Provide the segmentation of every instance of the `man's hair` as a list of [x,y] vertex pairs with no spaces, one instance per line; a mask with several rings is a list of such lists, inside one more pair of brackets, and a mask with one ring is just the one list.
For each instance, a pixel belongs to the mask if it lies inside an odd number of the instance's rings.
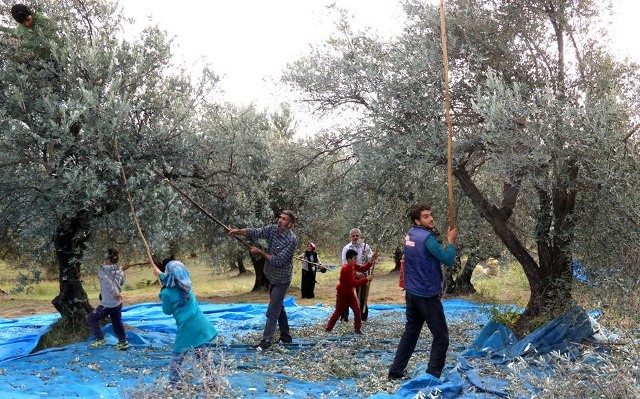
[[108,248],[106,254],[105,259],[108,259],[111,263],[112,264],[117,264],[119,260],[119,254],[118,250],[113,248]]
[[25,22],[32,13],[32,12],[29,7],[23,4],[15,4],[11,9],[11,13],[15,21],[21,24]]
[[361,235],[361,233],[360,229],[356,228],[354,228],[350,230],[349,234],[350,236],[354,234],[354,233],[358,233],[356,234]]
[[357,257],[358,254],[356,250],[352,249],[348,249],[346,252],[345,257],[347,260],[352,258]]
[[287,215],[291,223],[295,223],[295,216],[293,212],[293,211],[286,209],[282,211],[281,214],[283,214]]
[[413,224],[416,219],[420,219],[420,216],[423,211],[427,210],[431,210],[431,209],[430,205],[420,204],[414,206],[409,210],[408,215]]

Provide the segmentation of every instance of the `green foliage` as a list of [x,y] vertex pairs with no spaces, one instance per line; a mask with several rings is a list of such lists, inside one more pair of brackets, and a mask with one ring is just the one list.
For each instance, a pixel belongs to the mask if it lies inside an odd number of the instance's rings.
[[[155,174],[161,171],[218,217],[231,225],[263,223],[272,217],[270,193],[285,189],[270,181],[271,160],[279,153],[281,144],[290,139],[294,127],[289,110],[270,115],[251,106],[215,105],[209,99],[219,79],[207,68],[198,76],[191,76],[173,58],[170,39],[160,28],[144,28],[137,38],[123,39],[122,33],[129,21],[122,18],[116,3],[108,0],[72,1],[40,1],[36,10],[52,22],[51,28],[38,36],[51,49],[52,59],[40,59],[23,46],[18,36],[9,34],[1,36],[0,93],[0,141],[0,216],[3,221],[0,232],[10,248],[30,259],[41,259],[52,253],[51,234],[66,226],[76,226],[72,262],[81,262],[91,271],[100,266],[105,246],[117,246],[123,254],[144,252],[131,219],[127,193],[132,193],[136,214],[154,253],[160,257],[179,252],[201,252],[228,240],[222,230],[211,233],[212,223]],[[13,32],[14,21],[2,20],[7,32]],[[121,165],[127,176],[126,187],[121,180]],[[10,8],[11,2],[2,0],[3,8]]]
[[486,313],[490,320],[504,325],[512,330],[515,330],[517,323],[521,316],[521,311],[519,308],[509,305],[504,305],[496,304],[498,305],[493,305],[483,308],[483,311]]
[[[572,287],[556,283],[569,280],[571,259],[596,259],[603,268],[614,265],[608,250],[593,254],[593,247],[619,247],[614,241],[622,241],[628,251],[640,244],[636,217],[640,210],[640,198],[629,176],[637,175],[640,158],[637,149],[640,74],[637,66],[612,57],[603,32],[593,33],[603,9],[597,1],[572,0],[550,8],[527,2],[461,0],[447,3],[447,25],[454,149],[453,173],[457,181],[454,195],[458,202],[456,224],[471,255],[481,259],[505,246],[526,271],[533,299],[527,317],[535,318],[551,306],[556,311],[569,301]],[[337,154],[325,160],[327,165],[340,165],[340,189],[355,193],[345,206],[330,209],[382,234],[388,232],[393,247],[405,228],[398,223],[409,204],[431,202],[441,219],[445,214],[446,125],[443,115],[442,58],[438,8],[418,0],[405,1],[406,25],[402,35],[384,41],[366,32],[354,32],[343,14],[337,26],[337,35],[289,67],[283,80],[300,91],[315,110],[332,114],[348,123],[323,137],[327,154]],[[620,234],[606,234],[612,220]],[[550,297],[545,287],[558,287]],[[496,235],[487,234],[489,225]]]
[[[2,199],[0,209],[7,225],[13,227],[8,236],[19,244],[22,252],[35,257],[48,249],[51,233],[66,221],[79,219],[94,225],[79,233],[84,236],[114,220],[123,220],[129,217],[115,144],[117,140],[129,181],[128,190],[147,194],[149,185],[155,183],[148,172],[167,156],[176,158],[189,153],[193,141],[185,140],[189,126],[186,110],[192,108],[215,80],[207,76],[201,81],[202,92],[191,87],[190,77],[170,72],[170,48],[164,34],[156,29],[147,29],[133,43],[118,39],[123,22],[113,3],[98,1],[82,2],[63,1],[59,2],[41,2],[38,11],[55,23],[55,28],[41,34],[51,48],[52,59],[39,59],[22,46],[19,37],[3,36],[3,63],[0,73],[3,84],[2,127],[4,145],[0,151],[0,157],[4,162],[0,172]],[[174,214],[158,210],[159,200],[137,197],[142,218],[149,220],[150,213],[158,223],[163,215],[168,219]],[[118,234],[132,236],[132,228]],[[114,233],[106,237],[113,240]]]

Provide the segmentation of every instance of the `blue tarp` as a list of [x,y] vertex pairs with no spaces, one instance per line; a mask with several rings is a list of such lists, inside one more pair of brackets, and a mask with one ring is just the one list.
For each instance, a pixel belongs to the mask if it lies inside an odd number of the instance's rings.
[[[131,347],[128,351],[115,351],[108,348],[89,348],[85,342],[29,354],[41,336],[59,316],[51,314],[14,319],[0,319],[0,398],[29,398],[96,397],[113,398],[122,397],[142,384],[152,384],[160,377],[164,377],[171,357],[171,347],[175,333],[175,321],[162,313],[160,303],[146,303],[123,308],[123,321],[135,329],[126,331]],[[395,394],[378,394],[371,397],[379,399],[413,398],[417,393],[439,392],[440,397],[449,398],[478,397],[478,392],[482,392],[484,398],[506,398],[505,381],[481,377],[468,360],[481,358],[497,366],[518,357],[537,356],[553,351],[568,353],[578,349],[572,345],[593,334],[589,318],[584,311],[576,309],[542,327],[519,342],[504,325],[488,322],[481,305],[463,300],[453,299],[443,301],[449,324],[471,319],[478,327],[477,337],[470,346],[459,351],[456,364],[448,364],[442,378],[438,380],[424,373],[424,365],[419,365],[411,380],[404,383]],[[355,384],[355,380],[304,381],[287,376],[261,372],[260,363],[269,359],[258,355],[240,340],[245,334],[262,332],[267,304],[214,304],[200,303],[202,310],[219,331],[218,345],[227,356],[242,360],[242,366],[227,377],[230,385],[253,398],[269,397],[266,386],[276,380],[285,385],[287,394],[278,396],[293,398],[303,397],[336,396],[335,386],[348,387]],[[286,299],[285,304],[292,329],[299,328],[325,322],[333,310],[333,306],[297,306],[293,297]],[[401,323],[405,306],[393,305],[370,305],[369,321],[383,314],[393,314]],[[296,339],[296,344],[286,349],[313,352],[314,342],[308,339]],[[390,342],[379,357],[392,358],[397,342]],[[104,328],[109,344],[115,344],[116,339],[109,325]],[[353,397],[346,388],[344,397]]]
[[578,281],[585,284],[589,282],[588,279],[587,274],[581,262],[577,260],[572,261],[573,271],[573,277]]

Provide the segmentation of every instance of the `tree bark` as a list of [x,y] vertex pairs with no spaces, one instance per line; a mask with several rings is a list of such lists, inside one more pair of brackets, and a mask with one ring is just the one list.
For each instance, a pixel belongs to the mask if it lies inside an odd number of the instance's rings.
[[[537,326],[532,323],[541,317],[552,318],[563,312],[571,302],[571,256],[568,248],[573,238],[571,216],[575,206],[575,191],[554,190],[551,194],[539,189],[539,207],[536,239],[538,250],[538,263],[531,255],[508,225],[504,213],[485,198],[477,187],[463,164],[458,164],[453,172],[463,190],[479,212],[492,226],[496,234],[521,265],[527,277],[530,289],[530,298],[526,309],[516,325],[516,333],[522,336]],[[578,168],[568,163],[566,174],[560,173],[564,178],[575,179]]]
[[399,272],[400,270],[401,261],[403,254],[403,247],[402,245],[398,245],[394,251],[394,260],[395,266],[393,270],[390,271],[392,272]]
[[82,285],[81,276],[81,261],[86,241],[89,237],[84,233],[83,222],[80,217],[73,220],[60,223],[53,240],[59,265],[59,279],[60,293],[51,302],[61,315],[67,325],[75,329],[86,328],[86,317],[93,309],[89,302],[87,294]]
[[[452,284],[450,291],[446,294],[455,295],[467,295],[472,294],[476,292],[475,288],[471,282],[471,278],[474,270],[478,262],[478,258],[470,254],[467,258],[467,260],[462,270],[458,276]],[[459,257],[456,262],[460,261]]]
[[238,274],[241,275],[249,273],[244,264],[244,254],[240,252],[238,252],[236,256],[236,261],[238,268]]
[[255,273],[255,282],[251,292],[262,290],[268,290],[269,285],[269,281],[263,273],[265,261],[262,257],[255,257],[251,256],[251,261],[253,265]]

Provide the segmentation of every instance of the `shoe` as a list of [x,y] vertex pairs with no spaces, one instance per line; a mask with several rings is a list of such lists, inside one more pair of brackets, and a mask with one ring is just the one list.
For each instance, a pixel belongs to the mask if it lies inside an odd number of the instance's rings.
[[284,344],[291,344],[292,342],[292,337],[287,335],[281,335],[279,339],[280,342]]
[[126,341],[119,341],[114,347],[115,350],[127,350],[129,347],[128,341],[124,340]]
[[389,372],[388,375],[388,380],[391,381],[404,379],[406,376],[406,372],[401,373],[403,374],[398,374],[393,372]]
[[104,338],[102,339],[97,339],[93,341],[89,344],[89,347],[95,347],[93,348],[105,346],[107,342],[108,341]]
[[262,343],[259,344],[255,345],[252,345],[252,348],[257,351],[259,352],[267,350],[269,347],[270,346]]
[[354,334],[362,336],[365,334],[361,331],[354,331]]

